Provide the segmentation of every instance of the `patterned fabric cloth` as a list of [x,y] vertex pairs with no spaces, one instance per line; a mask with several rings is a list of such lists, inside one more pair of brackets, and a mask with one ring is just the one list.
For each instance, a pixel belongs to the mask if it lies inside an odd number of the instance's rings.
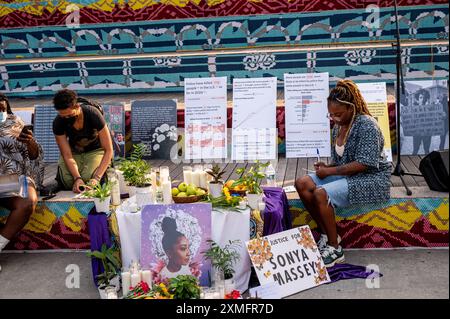
[[[344,153],[342,157],[338,156],[334,147],[332,147],[332,160],[335,165],[344,165],[355,161],[367,166],[368,168],[365,172],[355,175],[347,177],[349,188],[349,201],[351,205],[387,201],[390,197],[390,187],[391,165],[387,160],[384,151],[384,139],[381,131],[376,121],[372,117],[365,115],[358,115],[355,119],[347,140]],[[339,127],[335,126],[332,132],[333,144],[337,137]]]
[[39,150],[39,154],[37,158],[33,160],[29,160],[28,149],[24,143],[18,141],[17,138],[20,134],[25,124],[20,118],[12,114],[9,114],[5,122],[0,124],[0,175],[6,175],[11,174],[26,175],[31,183],[38,189],[42,186],[44,176],[43,153],[42,147],[38,144]]

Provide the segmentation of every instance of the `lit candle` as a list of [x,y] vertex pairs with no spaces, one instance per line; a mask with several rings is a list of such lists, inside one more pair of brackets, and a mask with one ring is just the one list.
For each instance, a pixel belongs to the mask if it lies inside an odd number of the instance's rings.
[[122,276],[121,274],[122,280],[122,286],[123,296],[125,296],[128,294],[131,283],[131,276],[130,272],[122,272]]
[[200,174],[200,181],[199,186],[204,189],[207,189],[208,188],[208,184],[207,175],[208,175],[205,171],[201,171]]
[[200,187],[200,171],[197,171],[197,170],[192,173],[192,184],[193,184],[198,187],[199,185]]
[[187,184],[193,183],[192,182],[192,167],[190,166],[183,166],[183,181]]
[[137,286],[141,281],[141,276],[140,272],[135,273],[131,274],[131,287],[133,287],[133,288]]
[[143,270],[142,273],[142,281],[146,282],[150,287],[152,284],[152,275],[150,270]]
[[167,166],[162,166],[161,168],[160,166],[160,171],[161,183],[165,182],[163,181],[168,181],[169,179],[170,174],[169,167]]
[[164,183],[163,181],[162,188],[163,198],[164,204],[171,204],[172,202],[172,189],[171,182],[169,181],[165,181]]

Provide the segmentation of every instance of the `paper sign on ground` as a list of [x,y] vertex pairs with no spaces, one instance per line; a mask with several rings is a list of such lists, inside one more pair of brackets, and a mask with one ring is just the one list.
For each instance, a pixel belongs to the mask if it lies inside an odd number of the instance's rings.
[[277,78],[254,78],[252,79],[234,79],[233,84],[233,119],[232,142],[232,160],[270,160],[276,158],[277,137],[276,124],[276,110]]
[[227,77],[219,77],[217,78],[201,78],[185,79],[185,159],[218,159],[227,157]]
[[362,83],[356,84],[360,90],[362,95],[368,106],[369,110],[371,114],[377,121],[380,127],[384,137],[385,143],[385,154],[388,161],[392,162],[392,151],[390,131],[389,120],[389,116],[387,100],[386,83],[384,82],[377,83]]
[[253,240],[246,242],[247,249],[261,285],[276,282],[280,288],[282,298],[310,288],[315,287],[330,281],[330,279],[309,226],[303,226],[297,228]]
[[329,73],[309,73],[305,74],[284,74],[286,121],[286,158],[310,157],[317,156],[318,149],[320,156],[327,157],[331,156],[330,139],[330,122],[327,116],[328,111],[327,106],[327,97],[329,93]]

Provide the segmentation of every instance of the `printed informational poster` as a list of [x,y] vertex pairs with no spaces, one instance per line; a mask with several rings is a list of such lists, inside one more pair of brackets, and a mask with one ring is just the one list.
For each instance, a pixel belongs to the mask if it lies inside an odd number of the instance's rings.
[[449,118],[448,95],[448,85],[446,80],[432,80],[428,81],[405,81],[405,94],[400,98],[401,106],[400,113],[401,129],[400,133],[401,139],[401,153],[404,155],[426,155],[435,150],[445,150],[449,148]]
[[133,101],[131,107],[131,114],[132,118],[131,122],[132,138],[133,144],[137,144],[142,143],[147,145],[147,151],[144,157],[146,159],[173,159],[177,157],[177,142],[178,138],[177,129],[177,100],[144,100],[140,101]]
[[198,278],[201,286],[210,286],[208,275],[211,271],[211,263],[203,258],[203,252],[209,249],[208,241],[211,237],[211,225],[212,207],[210,203],[191,204],[151,205],[144,206],[141,217],[141,266],[152,271],[153,282],[157,284],[180,275],[191,275]]
[[377,83],[358,83],[357,85],[360,91],[368,106],[369,110],[371,114],[377,121],[382,131],[384,137],[385,143],[385,154],[388,161],[392,162],[393,159],[392,154],[391,138],[390,133],[389,118],[389,114],[387,100],[386,82],[379,82]]
[[103,106],[105,120],[111,133],[112,140],[114,153],[114,157],[125,157],[125,121],[124,104],[107,104]]
[[205,78],[185,79],[185,159],[189,160],[200,159],[219,159],[227,157],[227,77],[219,77],[217,78]]
[[233,84],[233,119],[232,142],[232,159],[240,161],[253,160],[271,160],[276,158],[277,146],[276,114],[277,82],[277,78],[272,77],[268,78],[234,79]]
[[284,79],[286,123],[286,158],[315,157],[319,154],[320,156],[327,157],[331,157],[330,128],[330,122],[327,116],[328,111],[327,106],[327,99],[329,92],[329,73],[309,73],[305,74],[285,74]]
[[249,254],[261,285],[262,286],[275,282],[280,288],[281,297],[285,297],[322,284],[330,282],[329,276],[309,226],[303,226],[268,236],[254,239],[246,243]]
[[55,110],[53,106],[48,105],[48,106],[39,105],[35,107],[34,131],[34,135],[38,143],[42,146],[44,155],[44,163],[57,163],[60,156],[60,152],[55,139],[53,132],[53,121],[57,115],[57,111]]

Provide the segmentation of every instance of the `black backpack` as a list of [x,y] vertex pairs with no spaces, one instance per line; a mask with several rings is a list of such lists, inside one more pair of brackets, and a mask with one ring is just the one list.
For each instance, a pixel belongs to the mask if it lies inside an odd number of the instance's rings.
[[419,168],[420,172],[422,173],[427,184],[431,190],[442,192],[449,192],[449,187],[448,156],[448,152],[441,152],[433,151],[422,159],[420,163]]
[[98,109],[103,116],[104,116],[104,111],[102,106],[96,101],[81,97],[77,97],[77,103],[85,105],[89,105],[94,107]]

